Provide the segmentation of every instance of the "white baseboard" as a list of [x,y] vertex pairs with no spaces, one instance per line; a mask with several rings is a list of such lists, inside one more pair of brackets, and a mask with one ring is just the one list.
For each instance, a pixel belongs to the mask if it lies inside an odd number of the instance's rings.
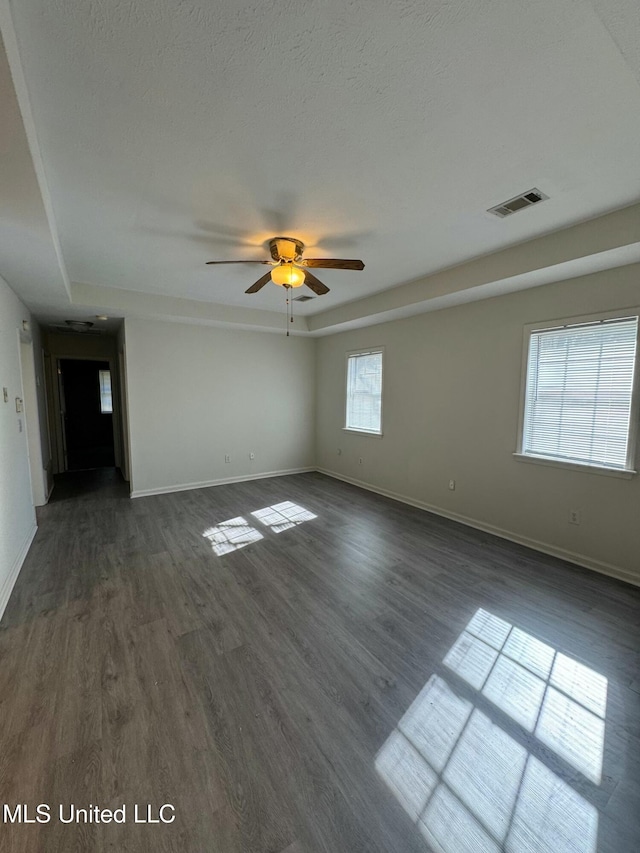
[[316,468],[318,472],[364,489],[449,519],[468,526],[572,563],[577,565],[626,582],[640,587],[640,578],[619,567],[533,539],[521,535],[469,517],[461,515],[373,485],[323,468]]
[[34,523],[23,544],[0,589],[0,620],[1,620],[26,556],[37,531],[37,524]]
[[131,492],[130,497],[135,498],[176,492],[192,490],[233,483],[276,477],[292,475],[293,474],[313,472],[317,470],[314,465],[310,467],[305,467],[231,477],[207,481],[178,484],[145,490],[135,490]]

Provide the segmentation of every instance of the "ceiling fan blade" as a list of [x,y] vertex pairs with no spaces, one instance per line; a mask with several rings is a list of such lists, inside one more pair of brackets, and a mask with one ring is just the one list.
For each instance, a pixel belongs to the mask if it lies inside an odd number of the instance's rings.
[[245,264],[249,263],[256,264],[267,264],[271,265],[273,261],[265,260],[228,260],[223,261],[210,261],[205,263],[208,265],[231,264]]
[[330,289],[325,285],[311,273],[307,270],[305,270],[305,284],[317,295],[323,295],[329,292]]
[[341,259],[305,259],[300,262],[303,267],[319,268],[355,270],[360,270],[364,269],[364,264],[361,260]]
[[271,280],[271,272],[269,272],[264,275],[249,288],[244,293],[250,294],[258,292],[259,290]]

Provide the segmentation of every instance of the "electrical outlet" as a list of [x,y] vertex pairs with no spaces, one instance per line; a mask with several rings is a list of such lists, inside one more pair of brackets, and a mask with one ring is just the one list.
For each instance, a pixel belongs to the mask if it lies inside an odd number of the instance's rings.
[[249,458],[250,460],[254,460],[255,458],[255,454],[254,452],[250,452],[249,454]]
[[455,490],[456,486],[456,484],[455,480],[451,479],[450,481],[449,479],[449,484],[448,486],[449,490]]
[[225,463],[230,463],[231,459],[229,454],[225,454]]
[[569,511],[569,516],[568,520],[570,524],[580,525],[581,521],[581,513],[579,509],[574,509]]
[[363,462],[363,458],[361,457],[359,457],[359,464],[362,464]]

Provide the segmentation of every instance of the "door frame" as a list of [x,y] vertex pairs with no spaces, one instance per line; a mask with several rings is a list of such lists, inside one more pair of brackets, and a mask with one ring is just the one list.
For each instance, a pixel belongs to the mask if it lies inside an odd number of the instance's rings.
[[122,409],[120,403],[120,386],[118,374],[118,358],[106,355],[102,356],[66,355],[62,353],[56,353],[48,359],[49,365],[49,374],[47,378],[48,389],[51,399],[53,416],[50,420],[50,427],[53,433],[51,442],[53,459],[53,470],[54,474],[67,472],[66,461],[66,452],[62,402],[60,394],[60,383],[59,378],[61,374],[60,361],[65,360],[83,361],[108,363],[111,375],[112,391],[114,458],[116,468],[122,469]]

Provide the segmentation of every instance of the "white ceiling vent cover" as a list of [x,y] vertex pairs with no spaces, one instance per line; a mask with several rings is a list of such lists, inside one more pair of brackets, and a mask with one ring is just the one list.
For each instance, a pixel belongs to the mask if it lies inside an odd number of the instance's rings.
[[294,297],[293,301],[304,302],[309,301],[316,298],[308,295],[300,295],[302,296]]
[[504,218],[514,213],[532,206],[548,198],[549,197],[536,188],[530,190],[491,208],[486,211],[500,218]]

